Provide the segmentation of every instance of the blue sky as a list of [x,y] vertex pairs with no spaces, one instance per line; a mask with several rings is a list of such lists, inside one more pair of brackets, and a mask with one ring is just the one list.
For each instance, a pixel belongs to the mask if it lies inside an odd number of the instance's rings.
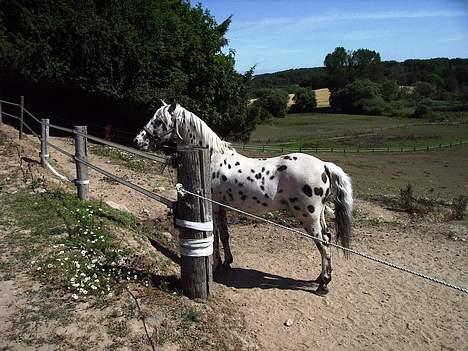
[[[243,72],[256,64],[255,74],[294,68],[322,66],[325,56],[339,45],[349,49],[368,48],[379,52],[383,60],[393,60],[402,61],[409,58],[456,57],[468,58],[468,0],[327,0],[200,0],[202,6],[208,9],[219,23],[230,15],[234,16],[228,33],[229,45],[236,53],[236,70]],[[192,0],[193,5],[199,2]]]

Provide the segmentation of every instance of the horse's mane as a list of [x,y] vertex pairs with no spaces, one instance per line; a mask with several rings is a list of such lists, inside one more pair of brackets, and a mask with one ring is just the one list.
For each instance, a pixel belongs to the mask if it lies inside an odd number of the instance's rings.
[[193,113],[178,105],[176,112],[178,123],[182,123],[183,120],[183,125],[179,129],[183,134],[184,139],[189,140],[189,133],[195,134],[198,138],[202,142],[203,146],[207,146],[212,149],[213,153],[223,153],[233,149],[230,143],[222,140],[204,121]]

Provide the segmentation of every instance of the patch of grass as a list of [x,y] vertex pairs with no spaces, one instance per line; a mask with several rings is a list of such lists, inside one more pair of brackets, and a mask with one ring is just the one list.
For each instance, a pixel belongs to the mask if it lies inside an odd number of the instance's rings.
[[87,201],[81,201],[73,195],[57,192],[39,194],[21,193],[16,195],[12,202],[13,212],[22,227],[31,229],[30,235],[16,236],[15,241],[29,243],[30,249],[22,253],[22,258],[30,263],[32,268],[42,280],[49,281],[53,277],[54,282],[71,292],[73,299],[85,299],[91,295],[97,296],[111,293],[111,286],[121,280],[144,280],[141,274],[135,272],[130,268],[125,268],[126,258],[129,253],[114,242],[112,231],[112,225],[128,228],[135,228],[137,222],[135,218],[129,214],[115,210],[99,202]]

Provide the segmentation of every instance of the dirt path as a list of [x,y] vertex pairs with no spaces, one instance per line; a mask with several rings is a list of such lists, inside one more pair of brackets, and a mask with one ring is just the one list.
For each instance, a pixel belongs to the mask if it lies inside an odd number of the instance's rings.
[[[458,292],[356,257],[346,260],[335,250],[333,257],[333,280],[330,285],[330,292],[325,298],[313,294],[315,286],[309,282],[318,275],[320,268],[319,254],[312,243],[282,230],[261,224],[230,226],[234,259],[233,269],[217,277],[214,294],[214,300],[224,301],[245,315],[249,334],[254,335],[259,343],[258,348],[264,350],[312,350],[316,349],[339,350],[459,350],[467,348],[467,296]],[[358,200],[354,229],[354,248],[467,287],[467,247],[468,233],[466,223],[433,223],[428,220],[413,221],[404,215],[391,212],[373,203]],[[125,207],[131,212],[141,217],[165,218],[167,211],[163,206],[109,181],[91,171],[91,193],[94,197],[112,201]],[[171,198],[176,198],[171,183],[165,177],[133,171],[118,165],[102,156],[90,155],[90,161],[111,172]],[[74,173],[74,164],[51,149],[52,159],[58,170],[71,178]],[[72,152],[73,146],[65,139],[53,139],[54,143]],[[0,300],[1,313],[9,313],[2,306],[11,305],[11,301]],[[9,283],[2,282],[0,292],[10,289]],[[29,143],[24,145],[33,153],[38,152]],[[292,326],[284,325],[288,319],[292,320]],[[8,134],[14,132],[7,127]]]

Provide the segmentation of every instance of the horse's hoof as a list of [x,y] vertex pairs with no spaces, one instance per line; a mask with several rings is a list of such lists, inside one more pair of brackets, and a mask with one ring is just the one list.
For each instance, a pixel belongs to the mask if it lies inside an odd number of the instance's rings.
[[230,270],[231,268],[231,263],[227,262],[224,262],[222,266],[222,268],[226,271]]
[[320,285],[315,292],[316,295],[322,296],[327,295],[329,291],[328,287],[324,285]]

